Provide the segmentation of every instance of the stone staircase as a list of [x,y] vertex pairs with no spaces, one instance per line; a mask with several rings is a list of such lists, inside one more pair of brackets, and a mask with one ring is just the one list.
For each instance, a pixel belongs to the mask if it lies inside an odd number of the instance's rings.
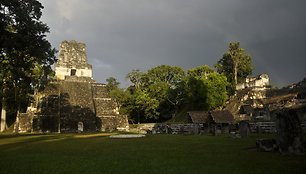
[[95,131],[96,129],[95,109],[93,100],[92,99],[92,90],[91,83],[78,82],[74,82],[62,81],[61,84],[61,97],[60,95],[61,101],[60,107],[61,127],[61,131],[70,132],[74,132],[78,130],[78,124],[82,123],[84,131]]

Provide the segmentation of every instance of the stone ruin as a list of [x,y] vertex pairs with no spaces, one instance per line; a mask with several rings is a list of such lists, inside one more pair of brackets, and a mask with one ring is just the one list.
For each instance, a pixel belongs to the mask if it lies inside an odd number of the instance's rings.
[[60,49],[57,63],[55,66],[55,75],[57,79],[48,84],[44,90],[35,94],[34,96],[35,100],[28,109],[27,113],[18,114],[15,131],[20,132],[81,132],[110,131],[118,130],[121,131],[128,131],[129,127],[127,116],[120,115],[116,103],[110,98],[105,84],[97,83],[92,79],[92,66],[87,63],[86,48],[86,44],[73,41],[63,41],[60,45]]
[[277,112],[276,130],[277,128],[277,143],[279,147],[279,151],[282,153],[289,153],[300,154],[304,151],[303,136],[303,131],[301,127],[301,123],[299,118],[295,110],[293,109],[289,109],[285,108]]
[[244,138],[249,136],[251,132],[249,123],[248,122],[248,121],[243,120],[245,121],[240,121],[238,125],[239,127],[239,134],[241,138]]
[[237,90],[235,96],[230,97],[230,100],[226,106],[226,109],[230,111],[234,116],[236,121],[246,120],[253,121],[269,121],[271,118],[270,114],[269,109],[264,102],[267,98],[267,93],[270,89],[269,80],[269,75],[265,74],[254,76],[248,76],[243,83],[237,84],[236,88]]
[[75,41],[63,41],[60,45],[57,64],[56,62],[55,67],[55,73],[56,77],[60,80],[65,80],[65,78],[73,76],[78,77],[88,77],[92,78],[92,65],[91,65],[87,63],[86,46],[84,43],[80,43]]
[[262,75],[254,76],[248,76],[243,83],[237,84],[236,89],[237,90],[241,90],[247,88],[253,88],[255,90],[267,90],[265,89],[269,88],[269,76],[266,74],[260,74]]
[[298,114],[297,114],[296,110],[287,108],[283,108],[276,113],[277,115],[276,127],[277,133],[276,139],[258,139],[256,142],[257,149],[258,151],[262,151],[269,152],[278,150],[280,153],[285,154],[303,154],[305,150],[305,145],[303,142],[303,132]]

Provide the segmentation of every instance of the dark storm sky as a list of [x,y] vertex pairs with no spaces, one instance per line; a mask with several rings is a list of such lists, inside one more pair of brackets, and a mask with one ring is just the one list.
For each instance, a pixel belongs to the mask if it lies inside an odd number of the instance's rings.
[[254,67],[254,74],[268,73],[272,84],[281,86],[300,81],[306,77],[306,0],[198,0],[51,0],[41,0],[44,7],[42,20],[49,26],[51,31],[47,36],[53,47],[57,48],[62,40],[76,40],[87,44],[87,54],[89,63],[93,65],[94,80],[105,83],[105,79],[111,76],[116,77],[125,87],[128,83],[125,79],[125,75],[133,69],[145,70],[163,64],[181,66],[186,69],[205,64],[212,66],[222,57],[223,53],[227,51],[228,43],[232,41],[239,41],[244,49],[252,56]]

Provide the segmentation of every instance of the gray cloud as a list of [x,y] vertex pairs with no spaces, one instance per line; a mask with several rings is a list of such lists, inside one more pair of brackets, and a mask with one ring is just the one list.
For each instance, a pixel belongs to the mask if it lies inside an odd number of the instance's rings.
[[243,48],[252,55],[255,69],[254,73],[268,73],[274,84],[283,85],[299,81],[306,76],[306,48],[306,27],[306,13],[304,9],[306,1],[302,0],[289,1],[285,0],[199,0],[102,0],[55,0],[49,1],[44,0],[40,1],[46,7],[43,11],[43,21],[47,23],[51,30],[48,38],[56,49],[62,40],[77,40],[87,43],[88,58],[94,69],[94,78],[100,82],[104,82],[106,78],[113,76],[119,79],[123,84],[127,84],[124,79],[125,75],[133,69],[145,70],[161,64],[178,65],[186,69],[204,64],[213,65],[221,58],[223,53],[227,50],[227,46],[230,41],[240,41]]

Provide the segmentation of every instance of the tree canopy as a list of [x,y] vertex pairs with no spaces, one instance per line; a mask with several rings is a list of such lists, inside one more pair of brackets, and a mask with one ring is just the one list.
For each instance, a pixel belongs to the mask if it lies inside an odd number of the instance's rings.
[[188,90],[189,101],[191,104],[191,109],[196,110],[211,110],[215,109],[224,105],[227,99],[227,93],[226,91],[227,81],[226,77],[222,74],[218,73],[209,67],[210,66],[204,65],[206,66],[201,66],[188,70],[187,74],[188,74],[187,78]]
[[41,87],[52,72],[51,66],[55,61],[55,49],[52,48],[50,43],[46,40],[46,35],[49,31],[49,27],[44,23],[39,20],[42,14],[41,10],[43,7],[41,3],[35,0],[2,0],[0,3],[0,60],[0,93],[2,100],[1,104],[2,110],[2,118],[4,117],[6,108],[18,108],[21,106],[13,106],[9,101],[12,96],[17,96],[12,100],[19,101],[16,97],[26,98],[27,94],[35,88]]
[[120,82],[118,82],[116,78],[112,77],[110,77],[106,79],[107,85],[107,89],[109,92],[118,88],[120,84]]
[[232,42],[229,44],[229,48],[228,50],[218,62],[215,66],[217,70],[217,72],[224,74],[226,76],[229,83],[230,84],[229,89],[230,93],[232,93],[235,91],[237,83],[238,83],[245,79],[247,76],[252,74],[253,69],[251,56],[242,48],[240,47],[240,43],[238,42]]
[[227,80],[225,75],[218,73],[207,65],[189,69],[186,73],[181,67],[164,65],[158,66],[150,69],[146,72],[142,72],[138,70],[131,71],[127,76],[129,78],[133,85],[126,89],[124,94],[115,90],[111,93],[129,97],[122,97],[126,99],[121,101],[121,105],[125,114],[129,115],[131,120],[135,122],[140,120],[141,122],[154,121],[162,121],[170,119],[178,113],[181,108],[187,108],[190,110],[209,110],[223,107],[228,97],[226,92]]

